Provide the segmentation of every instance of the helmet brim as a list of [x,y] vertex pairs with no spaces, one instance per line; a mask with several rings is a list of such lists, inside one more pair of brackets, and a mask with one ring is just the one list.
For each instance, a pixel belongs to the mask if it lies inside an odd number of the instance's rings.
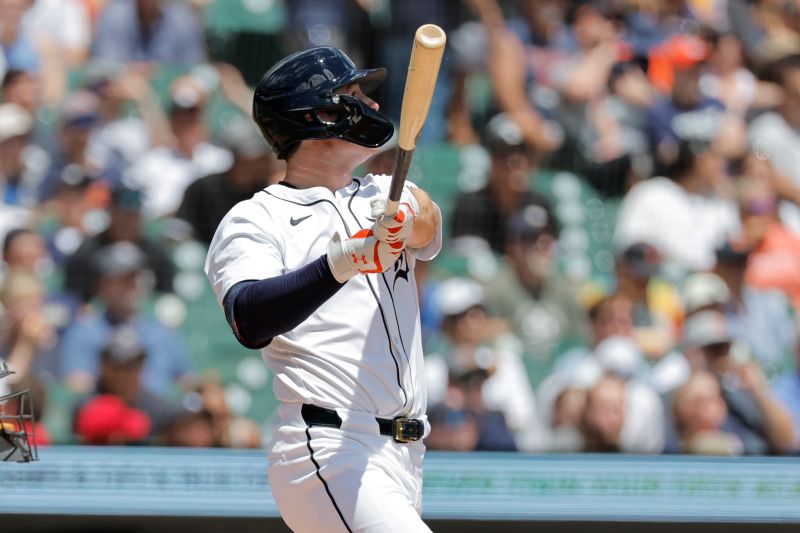
[[381,67],[372,69],[355,69],[350,71],[336,83],[336,89],[357,82],[361,90],[365,94],[369,94],[382,84],[386,76],[387,72],[386,68]]

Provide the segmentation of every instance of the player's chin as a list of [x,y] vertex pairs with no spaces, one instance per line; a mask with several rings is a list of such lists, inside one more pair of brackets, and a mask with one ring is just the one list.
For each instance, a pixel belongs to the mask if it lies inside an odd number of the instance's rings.
[[357,166],[365,162],[372,157],[376,155],[381,151],[381,147],[367,147],[341,139],[335,139],[337,146],[337,150],[346,151],[352,158],[353,161]]

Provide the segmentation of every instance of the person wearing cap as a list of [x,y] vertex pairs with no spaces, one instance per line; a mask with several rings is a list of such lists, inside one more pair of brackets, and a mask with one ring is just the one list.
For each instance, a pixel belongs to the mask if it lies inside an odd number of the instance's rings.
[[47,161],[47,156],[41,148],[32,144],[32,135],[34,127],[34,118],[24,107],[8,102],[0,104],[0,205],[19,207],[28,209],[36,207],[38,200],[38,187],[43,177],[42,160]]
[[155,394],[168,395],[178,383],[190,375],[190,359],[183,341],[177,332],[163,325],[143,309],[148,290],[146,270],[147,258],[137,246],[129,242],[117,242],[101,248],[93,258],[96,263],[94,274],[97,278],[97,306],[77,318],[66,331],[61,344],[60,369],[68,387],[78,393],[88,392],[95,386],[100,370],[100,353],[118,324],[128,324],[135,330],[148,354],[142,372],[143,387]]
[[[143,384],[143,369],[149,356],[136,329],[124,324],[114,328],[100,352],[100,367],[96,388],[86,397],[79,400],[75,415],[74,427],[77,434],[92,444],[123,444],[145,442],[163,433],[181,414],[180,408],[162,397],[147,390]],[[122,442],[113,442],[118,438]]]
[[499,411],[514,434],[518,447],[527,450],[535,449],[541,436],[537,422],[535,397],[519,348],[519,341],[505,330],[505,324],[486,313],[484,290],[480,284],[468,278],[454,277],[444,281],[437,286],[433,296],[437,309],[442,316],[441,337],[432,341],[429,353],[426,357],[426,376],[429,402],[434,403],[445,402],[448,384],[453,376],[460,376],[471,370],[480,369],[487,371],[482,396],[487,408]]
[[722,312],[710,310],[695,313],[685,322],[683,342],[685,356],[694,370],[706,370],[712,373],[720,383],[729,414],[726,424],[741,440],[746,454],[794,454],[798,446],[795,428],[790,415],[771,391],[763,372],[757,362],[749,359],[745,345],[737,343],[729,322]]
[[142,206],[142,196],[140,191],[121,185],[112,189],[109,210],[109,226],[102,232],[85,240],[75,252],[67,260],[64,277],[64,289],[84,302],[90,301],[96,294],[96,288],[98,261],[98,254],[105,248],[116,243],[129,243],[137,247],[146,259],[146,266],[155,276],[154,291],[165,293],[172,292],[172,282],[174,274],[174,267],[168,254],[161,244],[145,236],[143,227]]
[[72,93],[67,96],[61,106],[56,148],[51,151],[51,160],[44,179],[39,188],[39,198],[42,202],[52,197],[61,180],[61,175],[68,166],[75,166],[81,169],[84,175],[94,178],[98,177],[102,169],[94,166],[89,158],[88,147],[90,136],[99,123],[99,101],[93,93],[84,90],[80,90]]
[[506,225],[511,216],[525,206],[532,205],[540,206],[548,212],[550,223],[554,223],[549,203],[543,196],[530,190],[529,181],[532,169],[521,130],[508,116],[501,114],[492,118],[486,126],[486,146],[490,154],[491,162],[487,185],[477,191],[460,193],[455,200],[451,223],[452,237],[471,236],[480,237],[487,241],[495,252],[501,254],[505,251]]
[[96,24],[91,56],[95,58],[109,59],[126,63],[140,63],[147,62],[186,66],[199,64],[206,60],[206,53],[203,32],[198,16],[186,1],[134,0],[115,0],[108,2],[100,13]]
[[283,176],[283,165],[276,159],[252,122],[239,116],[227,126],[222,135],[223,145],[233,153],[233,163],[230,169],[225,172],[201,178],[188,186],[175,217],[185,220],[191,225],[194,238],[206,243],[210,243],[220,222],[231,208],[241,201],[248,199],[268,185],[279,182]]
[[635,337],[640,346],[650,359],[657,359],[665,355],[674,345],[682,318],[680,297],[675,287],[660,276],[662,258],[658,249],[647,243],[640,242],[628,246],[616,257],[615,268],[617,292],[629,298],[634,305],[634,317]]
[[538,367],[547,368],[556,352],[563,348],[562,343],[583,343],[588,336],[588,323],[586,313],[578,304],[574,290],[556,267],[556,231],[552,213],[541,205],[533,204],[524,207],[511,216],[506,226],[505,261],[499,265],[499,271],[486,283],[487,303],[493,313],[509,322],[514,333],[523,343],[526,354],[534,358]]
[[512,452],[518,450],[514,435],[508,426],[503,412],[489,408],[484,399],[484,388],[489,375],[485,369],[474,368],[465,370],[455,368],[449,377],[447,397],[444,402],[432,406],[429,413],[431,431],[425,442],[430,449],[439,450],[468,451],[499,451]]
[[[770,377],[786,367],[797,347],[798,338],[797,327],[790,303],[786,295],[776,288],[754,286],[747,279],[752,251],[740,243],[728,241],[716,252],[717,262],[713,274],[704,274],[708,276],[718,275],[718,282],[724,286],[713,289],[713,295],[709,295],[709,300],[720,305],[722,310],[730,322],[737,339],[747,344]],[[687,301],[687,313],[697,309],[697,305]]]
[[233,159],[230,151],[209,142],[209,134],[204,122],[204,116],[208,100],[208,89],[196,79],[190,76],[183,76],[175,80],[170,87],[170,100],[168,112],[169,127],[174,139],[171,145],[154,147],[139,159],[125,174],[126,183],[141,190],[143,194],[143,213],[149,218],[158,218],[172,215],[178,210],[186,188],[199,178],[224,172],[230,168]]

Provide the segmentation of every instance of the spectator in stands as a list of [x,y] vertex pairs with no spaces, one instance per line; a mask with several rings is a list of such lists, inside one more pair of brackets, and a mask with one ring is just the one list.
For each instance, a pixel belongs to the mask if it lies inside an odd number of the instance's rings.
[[38,200],[38,188],[43,176],[42,160],[48,158],[40,148],[31,145],[31,139],[34,123],[33,118],[26,109],[14,103],[5,103],[0,105],[0,204],[12,208],[30,209],[36,207]]
[[625,249],[616,259],[615,266],[617,293],[630,299],[634,306],[634,337],[646,356],[654,361],[669,353],[676,341],[681,318],[681,302],[676,289],[666,281],[659,277],[661,266],[661,255],[655,247],[646,243],[635,243]]
[[800,345],[795,347],[794,355],[795,357],[795,368],[786,371],[775,379],[772,384],[772,390],[780,403],[789,413],[792,419],[794,425],[796,442],[800,443]]
[[486,126],[486,145],[491,157],[491,163],[487,185],[477,191],[459,193],[455,203],[452,219],[452,237],[475,236],[485,239],[496,253],[505,253],[506,227],[510,218],[522,208],[529,205],[539,206],[547,212],[550,233],[555,234],[555,224],[548,201],[542,196],[530,190],[529,183],[532,169],[522,133],[519,127],[505,115],[501,114],[492,118]]
[[223,144],[233,155],[233,163],[230,169],[223,173],[201,178],[190,185],[184,194],[183,201],[176,215],[190,224],[195,238],[205,243],[210,243],[219,223],[231,208],[239,202],[248,199],[268,185],[276,183],[282,179],[283,170],[251,120],[240,117],[228,125],[223,135]]
[[0,53],[3,57],[5,76],[3,83],[3,99],[7,102],[16,103],[26,108],[33,116],[37,116],[38,107],[41,102],[55,107],[63,97],[67,84],[65,64],[61,51],[53,38],[44,28],[34,25],[32,5],[32,0],[0,0],[0,20],[3,24],[0,28]]
[[125,444],[145,441],[161,435],[181,414],[180,408],[148,390],[144,385],[143,370],[149,355],[144,343],[136,329],[127,324],[114,327],[100,352],[100,367],[96,388],[89,397],[81,401],[76,414],[75,427],[76,433],[92,444]]
[[673,36],[651,52],[648,72],[651,82],[663,95],[649,110],[647,123],[651,149],[658,162],[673,160],[679,141],[687,138],[688,131],[700,125],[702,121],[720,121],[724,106],[718,101],[705,97],[701,92],[699,83],[703,68],[703,64],[708,54],[708,46],[706,42],[693,35],[682,34]]
[[587,390],[579,386],[571,386],[561,391],[554,402],[550,431],[550,437],[547,449],[554,452],[574,452],[581,451],[583,444],[583,438],[580,431],[583,415],[586,406]]
[[429,416],[431,425],[431,432],[426,442],[431,449],[462,451],[517,451],[513,435],[507,426],[502,412],[488,409],[483,399],[483,389],[487,376],[486,370],[478,368],[468,370],[454,373],[449,380],[447,395],[441,405],[432,406]]
[[170,330],[145,313],[142,308],[148,291],[144,285],[146,280],[144,275],[147,258],[138,247],[129,242],[118,242],[106,246],[97,253],[98,301],[100,309],[81,316],[68,328],[61,343],[60,366],[68,387],[77,393],[86,393],[95,387],[100,371],[100,353],[109,340],[116,326],[127,323],[135,330],[148,355],[142,371],[142,386],[153,394],[166,395],[172,391],[175,385],[189,376],[190,370],[189,356],[182,340],[175,331]]
[[796,310],[800,310],[800,242],[800,236],[779,220],[778,204],[774,188],[766,181],[756,178],[740,178],[739,187],[739,212],[741,217],[743,241],[740,246],[750,250],[745,280],[748,285],[764,289],[779,290],[787,296]]
[[575,348],[564,354],[555,364],[553,372],[542,382],[537,391],[537,398],[543,423],[554,430],[553,418],[556,412],[555,406],[559,397],[567,390],[572,389],[587,391],[605,374],[611,374],[625,380],[626,416],[619,443],[623,450],[636,453],[660,453],[664,445],[663,407],[655,388],[668,381],[660,375],[681,372],[681,368],[669,369],[675,364],[672,357],[663,358],[652,370],[645,360],[642,351],[632,338],[633,332],[633,305],[629,299],[620,295],[613,295],[600,301],[591,308],[590,313],[595,344],[590,347]]
[[708,38],[711,48],[705,70],[701,75],[699,86],[703,95],[707,98],[721,102],[727,111],[744,117],[751,107],[761,108],[774,106],[781,97],[775,86],[758,80],[753,73],[744,66],[743,47],[738,37],[732,32],[710,32]]
[[621,378],[606,374],[587,393],[585,408],[582,419],[581,428],[583,439],[583,451],[592,452],[615,452],[624,451],[621,441],[623,427],[626,416],[626,382]]
[[51,154],[52,158],[44,180],[40,187],[39,198],[43,200],[51,198],[66,168],[73,165],[81,170],[84,175],[94,178],[98,176],[100,169],[92,165],[87,148],[92,130],[99,124],[99,101],[95,95],[87,91],[82,90],[74,92],[67,96],[61,107],[61,113],[58,134],[58,148]]
[[91,229],[91,210],[107,203],[108,192],[106,183],[99,180],[93,180],[79,167],[72,165],[65,168],[54,188],[53,197],[41,206],[39,230],[47,242],[48,251],[60,272],[69,259],[83,243]]
[[760,454],[773,453],[782,454],[793,453],[797,446],[795,431],[791,417],[773,394],[757,362],[752,360],[744,361],[742,355],[734,355],[733,344],[734,339],[728,321],[722,313],[711,311],[702,311],[687,319],[684,335],[685,355],[695,370],[709,370],[719,381],[729,414],[727,425],[741,440],[746,454]]
[[[35,433],[35,443],[38,447],[53,444],[50,431],[44,424],[42,418],[48,406],[48,392],[46,384],[30,375],[20,378],[18,374],[14,374],[5,379],[11,381],[9,391],[0,390],[0,394],[7,392],[12,394],[28,390],[31,396],[31,404],[26,403],[24,410],[33,417],[33,421],[27,419],[22,422],[29,436]],[[20,413],[20,396],[12,396],[3,402],[4,404],[0,409],[0,414],[7,413]]]
[[[477,11],[489,37],[489,52],[487,66],[498,107],[521,129],[524,142],[539,152],[547,152],[559,148],[564,138],[563,128],[544,116],[554,108],[554,82],[551,77],[554,67],[566,58],[571,46],[569,31],[565,28],[562,3],[556,0],[541,2],[530,0],[523,4],[524,19],[515,24],[506,24],[499,4],[495,1],[471,1],[471,6]],[[547,104],[548,109],[541,110],[539,103]]]
[[617,62],[612,69],[608,81],[608,94],[596,102],[591,102],[586,112],[592,125],[584,141],[586,150],[584,167],[579,169],[597,190],[609,196],[622,195],[630,186],[632,181],[652,176],[653,161],[646,133],[647,110],[653,105],[656,95],[639,61],[631,60]]
[[205,61],[206,53],[201,24],[192,8],[183,0],[164,2],[157,0],[109,0],[100,14],[96,27],[92,51],[94,57],[129,63],[157,62],[172,65],[194,65]]
[[[746,282],[746,275],[751,254],[749,250],[732,242],[728,242],[717,251],[717,264],[714,271],[724,282],[730,296],[723,304],[723,310],[737,339],[749,346],[759,362],[768,372],[770,376],[774,375],[791,356],[797,345],[798,339],[795,320],[791,312],[791,307],[785,295],[778,290],[767,288],[757,288]],[[752,203],[750,209],[758,209]]]
[[259,448],[261,444],[261,431],[257,424],[246,417],[235,415],[230,408],[223,385],[219,377],[207,374],[195,390],[200,394],[203,411],[208,413],[211,419],[216,438],[221,446],[239,448]]
[[49,261],[44,240],[38,233],[26,228],[17,228],[8,232],[3,240],[2,257],[5,272],[23,272],[36,276],[41,275]]
[[2,99],[5,103],[13,103],[25,109],[31,116],[35,116],[39,109],[41,97],[41,89],[38,79],[35,74],[23,70],[9,69],[3,78],[1,87]]
[[[122,173],[153,146],[169,145],[172,140],[167,119],[161,106],[160,101],[144,75],[134,69],[112,61],[96,60],[87,66],[85,85],[88,90],[97,95],[99,102],[99,123],[89,139],[88,154],[95,168],[103,169],[106,179],[120,179]],[[138,116],[131,115],[125,108],[131,103],[138,112]]]
[[728,415],[726,403],[722,396],[719,381],[708,371],[699,371],[692,374],[683,386],[676,390],[673,399],[673,416],[680,441],[680,450],[684,453],[707,455],[740,455],[744,451],[742,442],[736,434],[725,430],[724,426]]
[[455,277],[444,281],[438,286],[434,295],[438,309],[442,316],[442,336],[437,346],[432,347],[426,360],[428,395],[430,403],[445,402],[447,388],[453,374],[460,375],[479,368],[487,373],[482,383],[483,388],[482,399],[488,408],[501,412],[516,437],[520,448],[535,449],[538,430],[535,399],[525,366],[522,361],[517,340],[506,332],[503,323],[486,314],[483,288],[476,282],[466,278]]
[[0,293],[0,302],[4,308],[0,317],[0,359],[6,362],[11,370],[16,372],[15,379],[20,380],[34,374],[41,374],[54,363],[52,353],[57,339],[54,328],[44,314],[45,289],[39,279],[30,273],[22,271],[12,271],[4,278]]
[[552,214],[546,207],[538,204],[531,204],[514,214],[506,226],[505,264],[501,264],[497,273],[487,284],[487,303],[496,315],[505,319],[511,324],[513,332],[522,340],[526,352],[536,360],[548,364],[562,343],[583,343],[588,337],[587,317],[584,310],[578,305],[574,290],[569,283],[557,270],[555,251],[556,236]]
[[[560,101],[554,112],[555,120],[564,127],[565,137],[562,147],[560,166],[583,174],[595,188],[607,195],[619,195],[626,189],[630,176],[632,159],[630,149],[636,147],[623,144],[629,139],[623,137],[621,120],[626,119],[630,108],[622,112],[621,106],[609,106],[609,84],[613,74],[622,67],[622,63],[630,58],[630,52],[621,39],[618,28],[611,18],[616,12],[609,3],[593,1],[572,2],[567,11],[567,21],[570,25],[575,48],[568,57],[553,66],[551,75]],[[629,65],[626,81],[634,81],[635,69]],[[645,106],[653,98],[646,95]]]
[[782,89],[782,99],[777,109],[763,114],[752,122],[749,129],[750,142],[757,157],[770,163],[773,172],[770,177],[782,203],[779,211],[782,222],[794,233],[800,234],[800,161],[800,100],[800,54],[795,54],[777,61],[773,68],[776,77]]
[[0,20],[4,21],[0,29],[0,45],[10,70],[22,70],[30,72],[36,72],[40,66],[39,52],[31,34],[23,30],[23,18],[30,5],[29,0],[0,0]]
[[84,241],[78,250],[68,260],[65,273],[65,290],[73,294],[84,302],[88,302],[96,295],[99,263],[98,258],[101,251],[114,243],[131,243],[143,253],[146,260],[146,268],[155,275],[155,290],[159,292],[171,292],[174,268],[169,257],[160,244],[144,236],[142,225],[141,202],[141,195],[139,191],[123,186],[119,186],[111,192],[110,221],[108,228],[101,233]]
[[208,142],[209,135],[203,120],[208,95],[202,85],[188,75],[174,81],[170,89],[169,122],[174,139],[173,146],[154,147],[138,160],[128,173],[129,184],[142,190],[144,197],[144,214],[150,219],[174,214],[179,207],[186,188],[198,178],[227,171],[233,161],[229,151]]
[[716,248],[730,235],[738,229],[739,223],[734,203],[719,192],[726,184],[725,159],[709,141],[683,140],[678,143],[676,157],[667,170],[666,177],[655,177],[636,184],[625,197],[620,205],[615,233],[615,243],[621,248],[640,242],[646,242],[656,247],[664,256],[665,261],[685,271],[707,270],[714,266]]
[[23,27],[29,34],[34,42],[45,42],[56,49],[60,58],[70,67],[79,67],[88,58],[92,30],[90,23],[86,2],[82,0],[35,0],[23,19]]

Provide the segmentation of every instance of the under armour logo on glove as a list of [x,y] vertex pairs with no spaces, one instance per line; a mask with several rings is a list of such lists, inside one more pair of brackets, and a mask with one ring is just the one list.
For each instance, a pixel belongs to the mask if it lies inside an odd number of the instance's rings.
[[414,221],[420,210],[419,205],[411,190],[406,185],[399,201],[396,213],[386,213],[388,201],[388,196],[380,196],[371,200],[372,216],[376,221],[374,225],[374,232],[379,241],[390,243],[403,242],[412,234]]
[[328,263],[335,278],[342,284],[357,274],[381,273],[389,269],[397,260],[401,253],[404,246],[404,242],[388,243],[379,241],[375,236],[372,230],[365,229],[358,232],[348,239],[343,239],[338,232],[333,236],[327,247],[327,253]]

